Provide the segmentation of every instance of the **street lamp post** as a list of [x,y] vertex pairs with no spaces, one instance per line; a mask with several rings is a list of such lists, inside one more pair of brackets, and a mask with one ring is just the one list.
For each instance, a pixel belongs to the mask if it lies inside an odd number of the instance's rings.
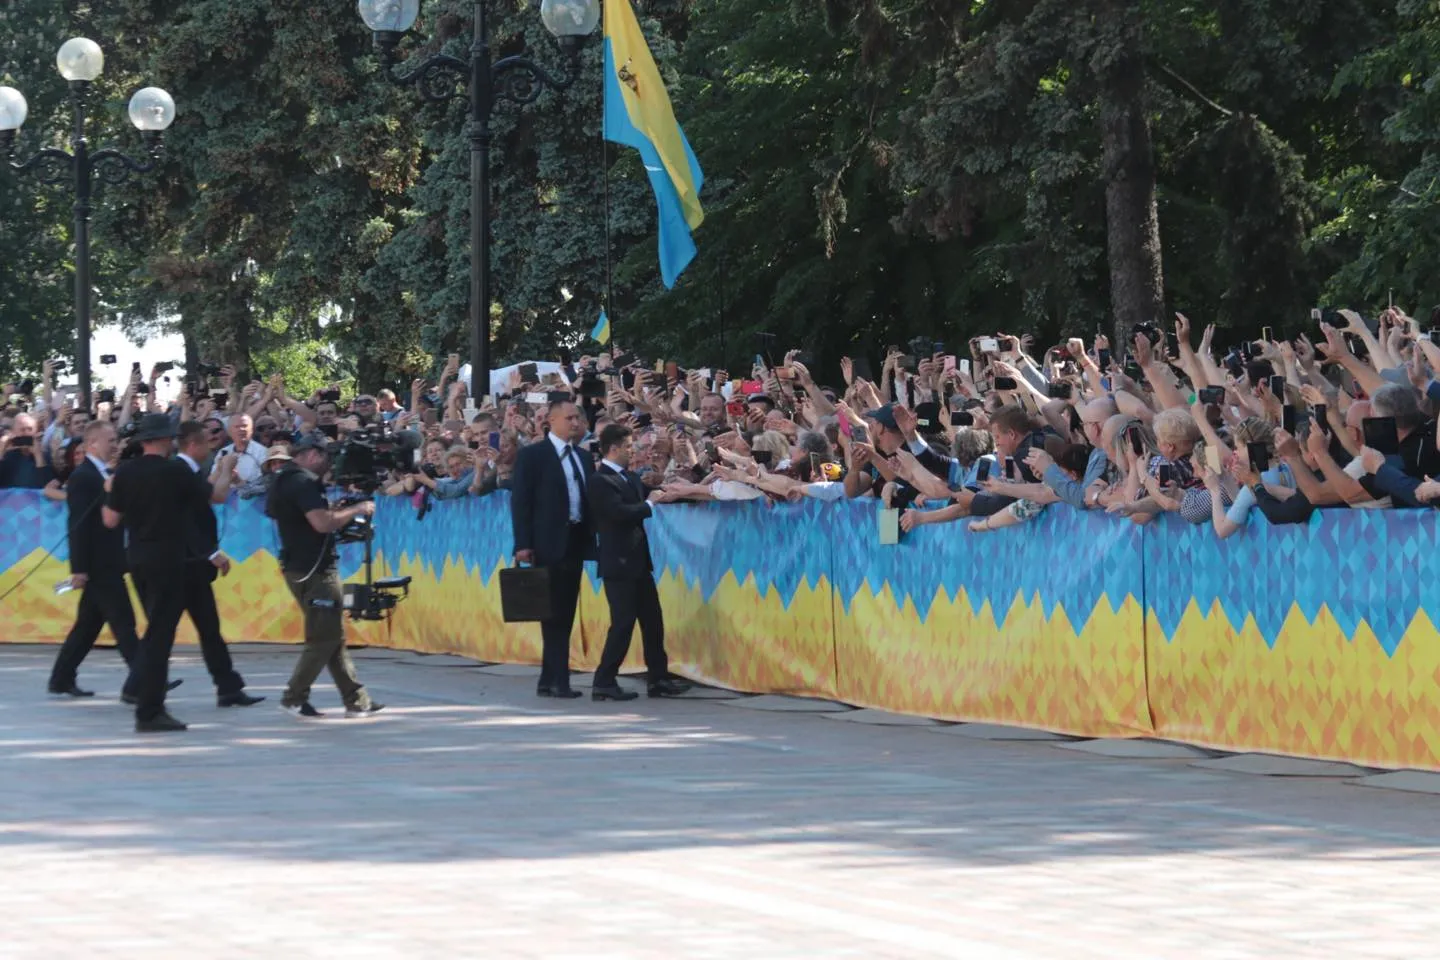
[[490,120],[494,106],[502,102],[523,105],[535,102],[546,88],[562,91],[574,81],[577,56],[585,37],[594,31],[600,16],[598,0],[542,0],[539,15],[569,59],[569,75],[555,76],[527,57],[513,56],[491,61],[485,2],[478,0],[473,4],[473,37],[467,60],[441,54],[428,58],[407,74],[395,74],[397,44],[419,15],[419,0],[358,0],[359,13],[372,32],[388,80],[397,85],[414,87],[424,101],[439,102],[467,94],[470,103],[471,193],[470,359],[472,366],[471,394],[476,397],[489,392],[490,351],[489,318],[491,295],[489,252],[489,179]]
[[148,158],[140,162],[111,147],[91,151],[85,133],[90,87],[103,70],[104,58],[101,48],[88,38],[73,38],[65,42],[57,53],[57,69],[69,84],[73,121],[69,152],[56,148],[43,148],[24,160],[15,160],[17,134],[29,114],[25,96],[12,87],[0,86],[0,156],[19,174],[31,173],[43,184],[56,185],[72,179],[74,195],[76,366],[82,407],[88,410],[91,396],[90,347],[91,331],[90,228],[92,185],[96,176],[106,183],[118,186],[132,175],[152,172],[162,154],[162,135],[175,119],[175,103],[165,90],[149,86],[134,93],[127,108],[131,122],[140,131]]

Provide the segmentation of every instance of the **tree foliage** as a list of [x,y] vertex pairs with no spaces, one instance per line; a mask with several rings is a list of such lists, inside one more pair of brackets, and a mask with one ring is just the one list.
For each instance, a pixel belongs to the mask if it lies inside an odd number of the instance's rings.
[[[1157,0],[652,0],[636,3],[688,137],[708,176],[696,260],[672,291],[657,278],[654,201],[635,153],[601,143],[600,45],[592,42],[572,68],[542,28],[534,0],[491,0],[493,55],[526,54],[576,82],[522,109],[497,108],[492,130],[492,329],[498,361],[581,345],[603,304],[619,340],[654,357],[744,365],[770,334],[808,347],[825,363],[922,334],[953,344],[1003,326],[1051,338],[1183,312],[1230,330],[1298,329],[1318,302],[1425,304],[1440,240],[1429,206],[1440,193],[1435,70],[1440,60],[1440,12],[1422,0],[1223,0],[1203,5]],[[14,0],[0,11],[0,76],[31,96],[25,147],[63,142],[68,121],[52,52],[65,36],[84,32],[106,46],[107,70],[96,96],[96,135],[136,147],[122,104],[142,80],[171,88],[181,109],[162,171],[101,195],[94,232],[101,317],[143,331],[177,325],[195,358],[398,385],[468,343],[470,147],[464,98],[433,106],[386,82],[351,0],[112,0]],[[72,343],[68,194],[0,175],[0,367],[29,368]],[[470,43],[470,2],[426,0],[416,30],[400,49],[411,66],[435,51],[465,56]]]

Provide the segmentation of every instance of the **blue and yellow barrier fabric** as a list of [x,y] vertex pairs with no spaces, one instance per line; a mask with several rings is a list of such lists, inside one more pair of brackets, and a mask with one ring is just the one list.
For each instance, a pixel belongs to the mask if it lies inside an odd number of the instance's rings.
[[[1271,527],[1259,516],[1229,541],[1169,517],[1143,528],[1102,515],[1055,509],[1021,528],[973,535],[958,524],[922,526],[894,546],[879,546],[874,501],[793,504],[718,504],[665,506],[649,523],[674,670],[691,677],[746,691],[802,694],[943,719],[1002,722],[1089,736],[1158,736],[1222,748],[1346,760],[1372,766],[1440,769],[1440,648],[1426,570],[1440,564],[1433,513],[1324,510],[1307,526]],[[376,516],[376,576],[411,575],[412,591],[389,624],[349,624],[354,641],[505,662],[539,663],[539,627],[502,623],[497,575],[511,550],[508,495],[440,503],[420,522],[407,500],[382,500]],[[0,491],[0,594],[34,571],[0,606],[0,642],[59,642],[70,626],[76,595],[54,596],[52,585],[67,575],[64,507],[28,491]],[[236,568],[215,586],[225,631],[231,641],[298,642],[301,620],[277,570],[275,532],[258,502],[231,501],[219,510],[223,544]],[[609,622],[601,584],[592,577],[583,588],[571,659],[577,669],[595,667]],[[341,570],[353,579],[360,565],[357,548],[345,547]],[[187,622],[180,642],[194,642]]]

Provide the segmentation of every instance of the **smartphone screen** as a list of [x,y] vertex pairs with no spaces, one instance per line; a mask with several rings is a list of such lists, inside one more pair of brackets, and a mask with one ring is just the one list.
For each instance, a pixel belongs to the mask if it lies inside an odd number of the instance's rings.
[[1007,480],[1015,480],[1015,461],[1013,457],[1005,457],[1004,474]]
[[1207,444],[1205,457],[1207,465],[1211,471],[1216,474],[1222,473],[1222,467],[1219,447]]
[[1330,427],[1327,416],[1327,406],[1323,405],[1316,405],[1313,409],[1314,422],[1320,431],[1328,437],[1330,434]]
[[1399,450],[1399,441],[1395,419],[1391,417],[1365,418],[1363,424],[1363,429],[1365,445],[1385,455],[1397,454]]
[[998,391],[1012,391],[1018,389],[1018,383],[1014,377],[996,377],[994,381],[994,389]]
[[942,372],[947,374],[957,369],[957,358],[953,355],[946,355],[943,360]]
[[497,431],[493,431],[488,434],[487,443],[488,447],[497,451],[500,449],[500,433]]
[[1262,474],[1270,469],[1269,449],[1264,442],[1252,442],[1247,444],[1247,452],[1251,468],[1256,474]]
[[1296,408],[1289,404],[1282,405],[1282,429],[1287,433],[1293,436],[1296,430]]
[[1269,378],[1269,388],[1271,393],[1277,398],[1283,400],[1285,393],[1285,378],[1281,375],[1274,375]]
[[1172,475],[1171,464],[1160,464],[1158,470],[1158,481],[1163,486],[1167,486],[1171,483]]
[[1132,452],[1137,456],[1142,456],[1144,452],[1144,446],[1142,437],[1139,428],[1135,426],[1132,426],[1126,431],[1130,441]]
[[1273,331],[1271,327],[1266,326],[1262,328],[1262,338],[1265,342],[1269,343],[1274,341]]

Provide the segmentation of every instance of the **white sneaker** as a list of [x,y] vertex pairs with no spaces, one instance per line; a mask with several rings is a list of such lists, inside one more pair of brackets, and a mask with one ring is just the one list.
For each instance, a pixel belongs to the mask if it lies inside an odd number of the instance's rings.
[[350,707],[346,707],[345,716],[348,719],[362,719],[372,717],[377,713],[384,709],[384,704],[372,703],[369,708]]

